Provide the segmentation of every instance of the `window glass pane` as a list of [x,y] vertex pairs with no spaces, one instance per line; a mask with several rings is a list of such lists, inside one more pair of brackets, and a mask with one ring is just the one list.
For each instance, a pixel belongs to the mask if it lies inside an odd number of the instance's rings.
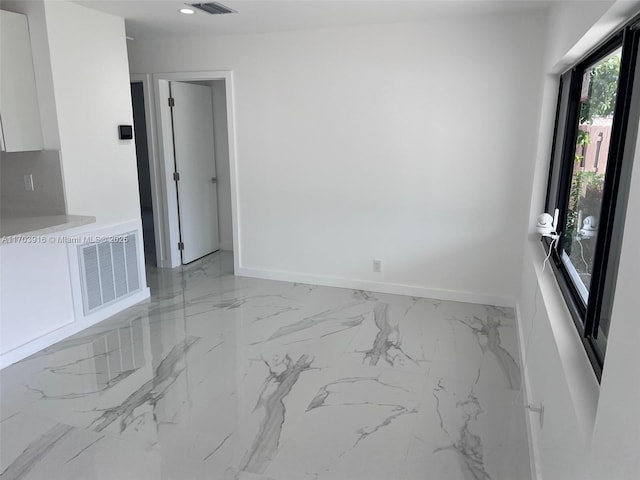
[[547,191],[547,202],[545,205],[545,211],[549,212],[553,212],[557,205],[559,192],[558,186],[562,172],[563,162],[563,140],[566,132],[568,108],[571,88],[570,90],[572,72],[568,71],[562,76],[560,80],[558,100],[558,109],[556,113],[556,120],[553,144],[553,153],[550,164],[550,168]]
[[571,277],[585,304],[587,304],[602,202],[603,187],[605,178],[618,85],[621,55],[621,48],[585,70],[582,83],[578,132],[572,171],[567,220],[564,230],[564,251],[562,257],[564,263],[572,273]]

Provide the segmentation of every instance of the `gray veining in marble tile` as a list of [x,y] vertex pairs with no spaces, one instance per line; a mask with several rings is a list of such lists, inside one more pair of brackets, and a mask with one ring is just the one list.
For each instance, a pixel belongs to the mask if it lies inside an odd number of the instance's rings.
[[210,453],[203,458],[203,462],[207,460],[216,454],[225,444],[231,437],[233,434],[233,432],[227,435]]
[[321,387],[317,394],[311,401],[306,411],[308,412],[320,407],[343,406],[348,406],[352,407],[363,406],[373,406],[386,407],[390,408],[390,413],[382,421],[375,425],[371,426],[364,426],[358,429],[357,433],[357,437],[352,447],[353,449],[363,440],[389,425],[397,418],[403,415],[417,413],[417,408],[410,408],[404,405],[391,403],[378,403],[374,400],[364,397],[360,399],[349,398],[349,400],[343,401],[330,402],[330,396],[337,389],[345,385],[361,385],[369,383],[374,383],[385,388],[402,390],[409,394],[410,392],[397,385],[392,385],[381,381],[379,377],[356,377],[352,378],[342,378]]
[[404,415],[410,414],[414,414],[418,412],[417,408],[409,409],[404,406],[399,405],[394,407],[391,414],[385,418],[382,422],[372,427],[364,427],[358,430],[358,437],[354,445],[355,448],[360,442],[381,429],[388,426],[395,420],[400,417]]
[[67,464],[73,461],[80,456],[89,449],[106,437],[106,435],[103,435],[98,438],[84,447],[74,455],[65,462],[65,464]]
[[504,375],[504,379],[507,386],[512,390],[519,390],[521,387],[521,374],[520,369],[512,355],[501,345],[501,339],[499,328],[504,326],[498,318],[506,316],[503,310],[492,307],[488,307],[486,321],[475,315],[471,321],[456,319],[459,322],[471,329],[476,340],[483,353],[487,351],[491,352],[495,357]]
[[362,315],[358,315],[342,319],[338,314],[353,307],[361,304],[363,302],[358,302],[339,306],[326,310],[314,315],[302,319],[292,324],[281,327],[266,340],[269,341],[308,329],[312,328],[321,323],[333,320],[338,320],[338,324],[336,332],[357,326],[361,324],[364,318]]
[[[205,305],[211,310],[216,309],[228,309],[230,310],[239,308],[248,301],[243,296],[226,299],[218,300],[213,299],[219,295],[208,293],[207,294],[192,298],[183,300],[178,303],[172,303],[168,305],[159,305],[151,308],[150,313],[157,316],[160,315],[180,312],[190,307]],[[174,300],[173,298],[168,300]]]
[[[220,294],[211,292],[195,297],[186,298],[177,303],[172,303],[168,305],[159,305],[151,308],[150,313],[153,315],[159,315],[173,313],[196,307],[204,308],[208,311],[219,309],[220,310],[232,310],[239,309],[251,302],[268,299],[275,300],[288,300],[282,295],[251,295],[237,296],[230,298],[220,298]],[[295,309],[287,306],[274,306],[280,311],[274,315],[270,314],[264,316],[265,319]],[[260,305],[264,307],[269,305]],[[168,300],[174,300],[173,298]]]
[[389,305],[379,302],[374,309],[374,320],[379,331],[370,350],[366,351],[363,361],[372,366],[377,365],[381,358],[388,364],[392,366],[395,364],[395,359],[399,359],[402,361],[409,361],[417,363],[402,350],[398,325],[391,326],[388,319],[388,315]]
[[175,345],[157,367],[155,376],[130,395],[122,404],[104,411],[100,417],[95,420],[92,426],[94,431],[101,432],[120,417],[120,432],[122,433],[133,419],[133,413],[141,405],[148,403],[154,407],[160,399],[164,397],[165,393],[173,384],[184,369],[177,366],[180,361],[194,344],[201,339],[195,337],[188,337],[179,344]]
[[[121,372],[102,385],[100,388],[83,392],[71,392],[59,395],[46,393],[44,390],[33,387],[29,385],[25,385],[25,388],[40,395],[41,399],[48,400],[54,399],[61,400],[65,400],[76,399],[92,395],[101,393],[111,388],[119,383],[133,373],[136,370],[126,370],[128,371]],[[90,375],[96,375],[94,373]]]
[[460,417],[454,422],[446,421],[440,409],[441,402],[448,393],[445,386],[440,381],[432,393],[438,402],[436,408],[440,421],[440,427],[451,439],[453,443],[447,446],[436,448],[434,453],[450,450],[456,451],[464,466],[463,470],[466,480],[492,480],[484,467],[482,438],[470,431],[470,426],[477,421],[478,417],[483,411],[472,388],[466,399],[458,400],[456,404]]
[[322,386],[307,408],[307,412],[316,408],[328,406],[343,405],[370,405],[375,403],[370,400],[364,399],[359,402],[349,402],[327,403],[328,399],[332,393],[336,393],[331,388],[347,384],[351,384],[374,383],[383,387],[402,390],[408,393],[410,392],[397,385],[392,385],[381,381],[378,376],[374,377],[360,377],[342,378]]
[[357,300],[372,301],[377,302],[378,298],[374,296],[369,292],[362,290],[354,290],[353,293],[352,298]]
[[12,461],[0,475],[3,479],[10,480],[20,480],[26,477],[31,469],[56,446],[56,444],[72,431],[73,427],[61,424],[56,424],[42,435],[29,444],[25,450],[14,460]]
[[272,306],[275,310],[274,312],[258,316],[255,318],[254,322],[257,322],[276,317],[281,315],[285,313],[297,311],[298,308],[286,306],[281,307],[277,306]]
[[285,420],[286,408],[283,400],[291,391],[301,373],[311,366],[312,360],[307,355],[303,355],[294,363],[288,355],[284,359],[285,370],[278,374],[272,370],[264,385],[256,408],[264,408],[264,417],[258,433],[251,447],[247,452],[241,464],[241,470],[256,473],[263,473],[277,451],[282,427]]
[[106,352],[102,352],[63,364],[44,367],[44,369],[52,374],[63,375],[95,375],[95,372],[90,372],[82,373],[77,371],[76,367],[83,365],[81,364],[90,363],[97,359],[104,358],[116,353],[118,350],[114,349]]
[[426,476],[439,480],[529,480],[529,462],[517,356],[516,323],[511,310],[480,305],[232,276],[233,257],[224,251],[176,270],[152,270],[148,277],[152,292],[150,301],[131,308],[0,372],[0,468],[2,479],[39,480],[173,479],[271,480],[422,480]]

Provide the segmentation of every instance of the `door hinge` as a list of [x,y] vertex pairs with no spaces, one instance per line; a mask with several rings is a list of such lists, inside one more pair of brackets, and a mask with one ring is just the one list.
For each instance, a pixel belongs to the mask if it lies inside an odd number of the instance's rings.
[[174,107],[175,105],[175,99],[173,97],[169,97],[168,100],[168,106],[170,107]]
[[178,245],[178,249],[179,251],[183,251],[184,249],[184,244],[183,242],[179,242]]
[[178,172],[174,172],[173,175],[173,180],[177,182],[178,181],[180,180],[180,176]]

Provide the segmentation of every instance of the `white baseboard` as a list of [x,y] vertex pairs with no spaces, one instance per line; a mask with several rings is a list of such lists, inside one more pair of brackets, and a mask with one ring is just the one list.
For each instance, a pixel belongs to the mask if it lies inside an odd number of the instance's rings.
[[140,291],[123,299],[123,300],[98,311],[90,315],[71,322],[55,330],[0,355],[0,369],[3,369],[37,352],[69,337],[110,317],[124,310],[129,307],[147,300],[150,296],[150,292],[149,288],[145,288]]
[[511,297],[502,295],[480,294],[470,292],[429,288],[420,286],[362,280],[328,276],[313,275],[295,272],[281,271],[241,267],[234,273],[238,276],[242,276],[282,281],[369,291],[381,293],[394,294],[461,302],[508,307],[515,307],[515,299]]

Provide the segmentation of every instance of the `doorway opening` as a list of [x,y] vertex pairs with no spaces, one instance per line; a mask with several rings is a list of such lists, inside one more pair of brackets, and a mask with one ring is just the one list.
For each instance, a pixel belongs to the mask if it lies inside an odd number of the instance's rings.
[[143,82],[131,82],[131,89],[135,135],[136,139],[136,152],[138,175],[138,180],[145,261],[146,266],[157,266],[156,235],[154,222],[152,192],[152,181],[150,167],[150,158],[148,144],[147,124],[144,95],[144,87]]
[[161,193],[163,232],[163,265],[170,268],[185,265],[219,250],[233,252],[234,272],[238,270],[239,262],[237,248],[237,204],[235,184],[235,159],[231,72],[193,72],[158,74],[153,75],[157,137],[157,150],[152,167],[158,173],[155,189]]

